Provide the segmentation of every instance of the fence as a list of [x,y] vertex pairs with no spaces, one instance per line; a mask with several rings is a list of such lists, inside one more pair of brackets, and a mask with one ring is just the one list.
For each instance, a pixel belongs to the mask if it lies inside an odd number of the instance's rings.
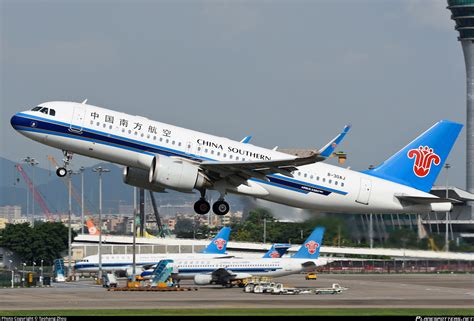
[[459,273],[474,273],[474,266],[473,262],[469,261],[433,260],[365,260],[349,261],[343,260],[331,262],[324,266],[318,267],[318,271],[321,273],[448,273],[452,272]]

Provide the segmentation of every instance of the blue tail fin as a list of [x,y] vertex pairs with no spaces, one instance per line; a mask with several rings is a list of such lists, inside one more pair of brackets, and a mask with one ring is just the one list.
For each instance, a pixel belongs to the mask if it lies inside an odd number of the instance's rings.
[[264,254],[263,258],[281,258],[287,251],[291,246],[290,244],[273,244],[269,251]]
[[320,248],[322,244],[323,237],[325,229],[324,227],[316,227],[312,233],[307,239],[301,246],[297,253],[292,256],[292,258],[307,259],[317,259],[319,256]]
[[210,243],[201,253],[210,254],[224,254],[226,251],[227,246],[231,230],[231,228],[229,227],[223,227],[219,232],[212,240]]
[[409,186],[425,192],[430,191],[448,156],[463,126],[462,124],[457,123],[445,120],[442,120],[434,125],[406,146],[376,168],[364,172],[366,174]]

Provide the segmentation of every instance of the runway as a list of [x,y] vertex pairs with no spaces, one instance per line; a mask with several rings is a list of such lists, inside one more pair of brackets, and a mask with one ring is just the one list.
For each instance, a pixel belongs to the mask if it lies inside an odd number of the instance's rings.
[[[474,304],[474,275],[443,275],[435,274],[413,275],[348,275],[322,274],[315,280],[305,280],[303,274],[276,279],[288,286],[307,287],[330,287],[334,282],[350,289],[336,295],[308,295],[282,296],[244,293],[241,288],[228,289],[215,286],[200,287],[198,291],[174,292],[113,292],[92,284],[90,280],[71,283],[55,284],[50,288],[1,289],[0,294],[0,310],[82,309],[170,309],[177,308],[181,309],[238,308],[300,308],[335,307],[368,308],[376,307],[425,308],[472,308]],[[183,287],[192,283],[182,283]]]

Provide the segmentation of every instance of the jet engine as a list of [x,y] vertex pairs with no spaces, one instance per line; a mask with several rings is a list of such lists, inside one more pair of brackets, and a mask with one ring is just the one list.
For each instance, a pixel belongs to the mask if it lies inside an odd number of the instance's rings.
[[199,274],[194,277],[194,283],[197,285],[208,285],[212,283],[212,275],[206,274]]
[[153,185],[163,186],[165,187],[184,192],[190,192],[195,188],[202,188],[207,186],[207,181],[203,174],[199,170],[198,166],[185,161],[181,159],[173,158],[165,156],[160,156],[156,155],[153,159],[149,173],[148,182]]
[[150,190],[156,192],[163,192],[165,188],[152,184],[148,181],[148,171],[142,169],[131,167],[125,167],[123,173],[123,180],[126,184],[140,188]]

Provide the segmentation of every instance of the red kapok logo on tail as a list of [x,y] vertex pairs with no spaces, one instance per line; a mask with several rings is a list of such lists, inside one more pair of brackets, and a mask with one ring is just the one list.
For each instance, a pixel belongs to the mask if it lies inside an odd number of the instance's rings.
[[308,250],[308,251],[312,256],[316,251],[319,246],[320,246],[319,243],[316,242],[312,240],[305,244],[305,246]]
[[280,254],[276,251],[274,251],[270,253],[270,257],[273,258],[280,258]]
[[227,243],[226,240],[225,240],[221,238],[217,239],[213,242],[216,246],[217,246],[218,250],[222,250],[223,249],[225,244]]
[[419,149],[412,149],[408,151],[407,155],[409,159],[416,158],[413,167],[413,171],[415,175],[421,178],[425,177],[429,174],[432,164],[437,166],[441,163],[441,159],[438,155],[434,153],[434,149],[427,146],[419,146]]

